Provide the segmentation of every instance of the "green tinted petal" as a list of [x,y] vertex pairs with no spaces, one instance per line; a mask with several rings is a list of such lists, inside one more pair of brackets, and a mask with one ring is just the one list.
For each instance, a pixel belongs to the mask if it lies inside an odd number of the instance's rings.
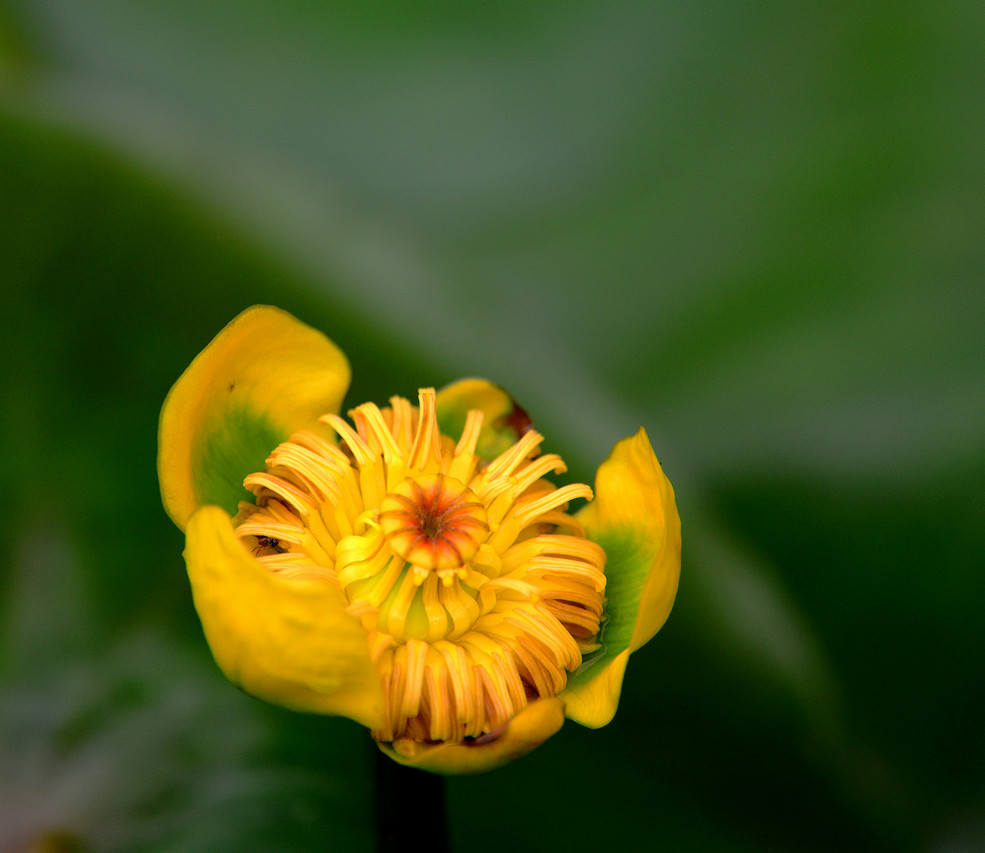
[[262,468],[269,453],[296,429],[314,424],[320,415],[337,411],[349,383],[350,371],[344,355],[328,338],[284,312],[268,306],[254,306],[239,315],[198,355],[172,388],[162,408],[159,430],[158,471],[165,510],[181,529],[198,506],[214,503],[234,514],[238,502],[250,496],[241,483],[245,476]]
[[462,433],[469,410],[477,409],[485,414],[476,449],[476,455],[487,461],[494,459],[514,444],[531,426],[531,421],[525,410],[501,387],[483,379],[467,378],[444,387],[438,392],[436,404],[439,427],[442,434],[456,438]]
[[383,726],[384,707],[378,674],[370,659],[367,635],[360,623],[346,612],[346,600],[335,583],[320,577],[284,578],[265,569],[236,538],[230,518],[220,507],[207,506],[200,509],[189,519],[185,556],[194,599],[213,657],[227,677],[246,692],[274,704],[297,710],[347,716],[370,728]]
[[672,488],[653,452],[644,429],[617,444],[596,475],[595,500],[581,511],[578,518],[585,526],[588,537],[604,547],[607,555],[606,619],[602,631],[603,653],[570,677],[564,696],[567,716],[589,726],[607,724],[615,713],[628,654],[647,642],[664,623],[674,602],[679,581],[681,544],[680,525]]

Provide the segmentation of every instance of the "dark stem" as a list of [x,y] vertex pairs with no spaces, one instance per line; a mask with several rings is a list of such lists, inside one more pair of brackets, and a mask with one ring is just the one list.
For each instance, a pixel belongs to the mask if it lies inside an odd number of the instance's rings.
[[402,766],[376,749],[377,809],[377,850],[381,853],[407,852],[414,849],[426,850],[430,853],[450,853],[448,836],[443,777]]

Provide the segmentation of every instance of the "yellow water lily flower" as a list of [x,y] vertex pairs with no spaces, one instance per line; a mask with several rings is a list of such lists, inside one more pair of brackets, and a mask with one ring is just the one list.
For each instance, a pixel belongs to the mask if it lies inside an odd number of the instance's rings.
[[[467,379],[440,390],[421,389],[415,402],[394,396],[384,408],[364,402],[343,418],[336,414],[351,377],[347,360],[329,339],[275,307],[255,306],[234,319],[191,364],[167,396],[159,426],[159,473],[164,507],[186,537],[185,556],[194,599],[213,657],[229,679],[251,695],[297,710],[348,716],[369,728],[379,747],[398,762],[441,773],[481,772],[521,756],[555,733],[567,717],[592,728],[607,724],[615,713],[628,656],[653,636],[666,620],[675,598],[680,570],[680,524],[672,490],[643,431],[618,443],[597,472],[594,491],[584,484],[555,485],[546,478],[566,471],[560,456],[539,451],[543,438],[506,393],[485,380]],[[573,514],[569,503],[590,501]]]

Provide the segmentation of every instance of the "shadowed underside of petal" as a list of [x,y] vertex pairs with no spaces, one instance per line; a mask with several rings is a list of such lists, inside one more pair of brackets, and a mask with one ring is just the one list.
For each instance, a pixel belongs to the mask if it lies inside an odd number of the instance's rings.
[[590,538],[603,547],[607,553],[606,621],[600,635],[605,648],[601,657],[587,664],[570,678],[564,695],[567,717],[594,728],[609,723],[616,710],[628,654],[646,643],[666,621],[676,596],[680,571],[681,531],[673,491],[653,452],[644,429],[618,443],[596,474],[595,500],[578,515]]
[[409,740],[378,744],[381,750],[396,761],[402,764],[435,773],[453,775],[482,773],[506,764],[527,754],[558,731],[564,722],[564,711],[560,699],[552,698],[534,701],[510,720],[502,730],[469,742],[428,744]]
[[347,716],[370,728],[382,725],[384,705],[377,672],[370,659],[366,633],[358,621],[345,612],[345,600],[337,585],[326,577],[281,578],[265,568],[244,547],[234,533],[230,518],[220,507],[206,506],[195,512],[188,524],[185,556],[195,604],[213,655],[227,677],[249,694],[273,703],[298,710]]
[[242,478],[261,468],[268,453],[295,429],[314,424],[322,414],[337,411],[348,385],[351,372],[344,354],[326,337],[278,308],[254,305],[229,323],[190,365],[171,390],[162,409],[159,430],[158,467],[164,508],[181,530],[196,509],[206,504],[217,504],[233,514],[238,501],[248,497]]

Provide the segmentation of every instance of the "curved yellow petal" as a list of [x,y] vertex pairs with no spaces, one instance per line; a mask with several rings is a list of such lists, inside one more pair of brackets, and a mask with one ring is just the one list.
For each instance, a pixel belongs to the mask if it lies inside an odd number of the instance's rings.
[[229,516],[218,506],[204,506],[188,522],[185,556],[195,604],[214,658],[227,677],[246,692],[277,705],[303,711],[347,716],[372,729],[384,723],[384,702],[376,669],[371,663],[366,633],[358,621],[345,612],[344,596],[332,581],[315,577],[288,579],[275,575],[254,558],[235,535]]
[[612,659],[599,673],[597,677],[585,682],[583,688],[567,690],[561,694],[565,709],[565,715],[582,725],[591,728],[599,728],[608,724],[614,717],[620,696],[622,683],[630,652],[627,648]]
[[644,429],[618,443],[598,471],[595,484],[595,499],[578,514],[589,538],[601,544],[607,553],[606,621],[602,634],[603,654],[570,677],[565,693],[568,717],[586,725],[604,725],[616,711],[627,654],[645,644],[666,621],[676,596],[680,574],[681,528],[672,487],[655,456]]
[[559,730],[564,723],[564,711],[561,701],[556,698],[536,700],[512,718],[500,732],[462,743],[443,743],[431,744],[405,740],[389,744],[378,744],[381,750],[399,763],[442,775],[478,774],[497,768],[527,754]]
[[[594,501],[586,507],[580,517],[590,535],[628,540],[635,553],[623,555],[620,563],[607,565],[606,574],[611,578],[617,574],[632,575],[634,585],[642,580],[636,613],[636,618],[629,649],[633,652],[648,641],[666,621],[675,600],[680,574],[681,546],[681,525],[672,486],[660,466],[645,431],[642,427],[636,435],[619,442],[597,473]],[[644,571],[635,575],[630,561],[639,561]],[[610,597],[613,591],[611,585],[607,591]]]
[[214,503],[233,513],[239,500],[249,497],[241,482],[251,472],[263,469],[266,456],[295,429],[314,424],[321,414],[337,412],[349,384],[350,370],[344,354],[325,336],[276,307],[254,306],[241,313],[197,356],[171,389],[162,408],[158,441],[158,469],[164,507],[181,530],[198,507]]
[[531,426],[531,419],[525,410],[501,387],[484,379],[466,378],[447,385],[437,393],[436,406],[437,417],[442,434],[450,436],[460,436],[465,426],[468,410],[481,410],[484,416],[476,447],[476,455],[488,461],[496,458],[514,444]]

